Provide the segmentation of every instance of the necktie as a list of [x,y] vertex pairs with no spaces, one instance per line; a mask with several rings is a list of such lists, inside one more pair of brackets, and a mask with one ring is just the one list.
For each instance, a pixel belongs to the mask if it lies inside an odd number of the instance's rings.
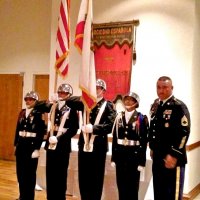
[[160,106],[162,106],[163,105],[163,101],[160,101]]

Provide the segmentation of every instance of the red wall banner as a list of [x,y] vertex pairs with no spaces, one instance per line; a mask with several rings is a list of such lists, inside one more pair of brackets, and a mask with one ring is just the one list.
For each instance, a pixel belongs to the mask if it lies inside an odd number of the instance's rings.
[[124,95],[129,92],[130,86],[131,73],[132,65],[133,51],[133,47],[135,39],[134,28],[136,21],[130,21],[126,22],[116,22],[100,24],[93,24],[93,45],[95,56],[96,77],[105,80],[107,87],[107,91],[105,97],[109,100],[113,101],[118,94]]

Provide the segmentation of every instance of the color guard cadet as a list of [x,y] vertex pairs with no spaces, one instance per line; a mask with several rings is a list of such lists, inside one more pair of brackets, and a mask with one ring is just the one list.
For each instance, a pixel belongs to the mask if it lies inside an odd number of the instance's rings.
[[15,150],[16,160],[16,169],[18,182],[19,184],[20,200],[34,200],[36,180],[36,172],[38,163],[39,153],[40,148],[43,140],[44,134],[46,133],[46,129],[45,122],[43,116],[43,112],[37,106],[38,100],[38,96],[36,92],[30,91],[25,95],[24,99],[26,103],[26,108],[21,110],[19,114],[17,124],[15,137],[14,144],[16,148]]
[[149,144],[151,151],[151,155],[153,162],[152,170],[153,174],[154,200],[182,200],[184,180],[185,166],[187,162],[186,149],[186,143],[188,139],[190,132],[190,115],[187,106],[180,100],[175,98],[172,93],[173,87],[171,77],[163,76],[158,79],[157,84],[157,94],[159,98],[155,100],[151,107],[150,114],[151,119],[150,124]]
[[146,154],[148,131],[149,125],[148,121],[147,116],[142,114],[135,109],[139,107],[139,96],[135,93],[131,92],[123,97],[123,103],[126,111],[119,112],[116,118],[114,124],[113,129],[112,158],[111,156],[112,165],[116,167],[116,178],[119,196],[119,200],[138,200],[139,185],[140,177],[140,172],[144,169],[146,161]]
[[67,101],[73,93],[72,87],[68,84],[61,84],[58,88],[57,92],[58,96],[58,100],[52,105],[50,113],[50,129],[48,137],[46,143],[45,148],[47,153],[46,156],[46,172],[47,200],[66,200],[67,180],[67,174],[68,168],[71,149],[71,138],[76,134],[79,127],[78,115],[76,110],[71,108],[67,106]]
[[111,102],[105,100],[104,95],[106,88],[106,84],[104,80],[98,79],[96,82],[97,94],[98,102],[96,106],[91,110],[89,118],[89,123],[83,126],[82,127],[82,131],[80,135],[78,145],[79,145],[78,160],[79,184],[80,194],[81,196],[81,200],[100,200],[101,198],[103,187],[105,167],[106,158],[106,154],[108,150],[108,139],[107,135],[111,132],[112,127],[115,116],[115,112],[113,106]]

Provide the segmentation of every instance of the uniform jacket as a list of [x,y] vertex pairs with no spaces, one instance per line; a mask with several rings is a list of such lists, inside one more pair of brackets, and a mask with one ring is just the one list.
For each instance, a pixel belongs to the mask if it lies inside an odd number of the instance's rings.
[[[54,126],[58,128],[54,130],[53,133],[54,136],[57,136],[58,130],[59,127],[63,116],[66,112],[69,112],[69,114],[63,126],[64,130],[61,135],[57,137],[58,141],[56,149],[56,151],[69,152],[71,152],[71,138],[76,134],[79,127],[78,120],[78,115],[76,110],[69,108],[65,101],[65,104],[59,111],[58,106],[58,104],[55,111]],[[48,150],[49,142],[49,138],[50,134],[48,134],[48,137],[46,142],[45,149]]]
[[167,100],[163,106],[158,105],[160,100],[156,99],[151,107],[150,114],[151,119],[150,123],[150,127],[149,142],[150,148],[153,152],[154,158],[164,159],[167,154],[170,154],[178,159],[177,165],[181,165],[187,163],[186,150],[186,143],[188,139],[190,132],[190,115],[187,106],[181,101],[172,96],[171,98]]
[[[146,152],[147,142],[149,123],[146,115],[142,115],[140,112],[134,111],[128,123],[126,123],[125,114],[124,110],[123,112],[117,114],[113,128],[113,136],[112,151],[112,155],[111,160],[116,163],[119,162],[119,163],[124,162],[133,162],[139,165],[144,166],[145,166],[146,160]],[[127,140],[126,139],[135,143],[132,147],[127,144],[119,144],[119,140],[123,141]]]
[[[26,114],[26,110],[24,109],[23,108],[19,114],[17,123],[15,136],[14,143],[18,150],[24,151],[25,148],[26,150],[27,151],[31,151],[28,153],[32,153],[35,149],[39,150],[41,146],[43,139],[44,135],[46,132],[46,128],[45,123],[42,116],[43,112],[36,106],[35,106],[29,115],[26,118],[25,112]],[[36,137],[23,137],[19,135],[20,130],[21,131],[36,133]]]
[[[89,124],[90,122],[93,126],[93,134],[96,135],[93,145],[94,146],[93,149],[94,152],[107,152],[108,150],[108,139],[107,135],[111,132],[114,120],[116,113],[111,102],[107,101],[107,103],[104,111],[99,122],[99,124],[95,125],[94,124],[99,111],[101,107],[105,101],[104,97],[102,100],[98,102],[96,106],[91,110],[89,118]],[[82,151],[83,151],[84,142],[83,133],[81,133],[79,139],[78,146],[79,144],[79,150]]]

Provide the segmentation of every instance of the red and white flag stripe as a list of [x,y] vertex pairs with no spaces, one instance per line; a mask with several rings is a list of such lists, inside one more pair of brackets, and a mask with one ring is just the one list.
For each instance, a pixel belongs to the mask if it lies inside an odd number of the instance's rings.
[[75,45],[79,52],[80,53],[82,53],[83,41],[84,32],[86,17],[88,10],[88,3],[87,1],[89,0],[82,0],[81,3],[78,17],[78,21],[76,26],[75,41]]
[[60,13],[58,22],[58,26],[56,42],[56,60],[55,67],[59,74],[64,77],[66,76],[68,72],[69,62],[69,57],[70,39],[69,14],[70,4],[70,0],[61,0],[60,9]]
[[[92,0],[82,0],[80,8],[80,12],[79,14],[77,26],[77,30],[81,27],[82,33],[83,37],[82,36],[82,46],[79,46],[82,53],[82,60],[80,70],[79,82],[79,86],[82,91],[82,100],[84,104],[86,109],[89,111],[96,105],[97,98],[96,91],[96,74],[95,70],[94,53],[91,49],[91,41],[92,21],[92,17],[93,19],[92,12]],[[78,45],[81,44],[81,43],[77,43]],[[80,34],[81,32],[77,32]],[[76,39],[75,44],[77,41]],[[81,38],[80,36],[79,39]]]

